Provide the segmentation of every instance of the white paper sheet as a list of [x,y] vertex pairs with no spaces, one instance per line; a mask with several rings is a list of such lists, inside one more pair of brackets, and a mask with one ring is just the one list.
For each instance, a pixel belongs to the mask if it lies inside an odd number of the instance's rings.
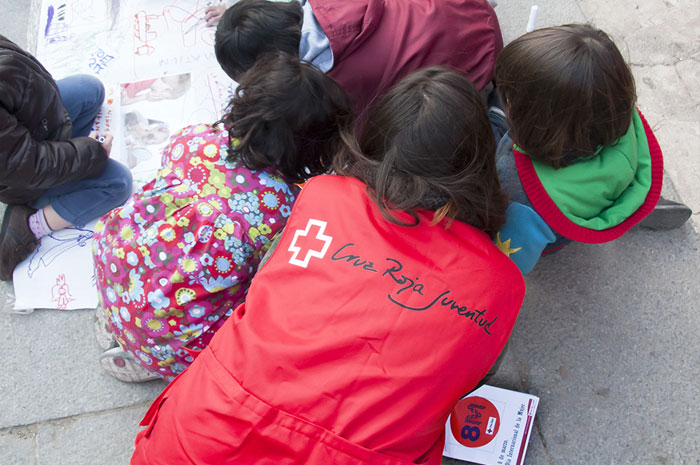
[[69,228],[55,232],[43,238],[40,244],[31,255],[14,270],[15,309],[52,308],[67,310],[96,307],[98,300],[95,288],[95,279],[91,246],[95,220],[82,228]]

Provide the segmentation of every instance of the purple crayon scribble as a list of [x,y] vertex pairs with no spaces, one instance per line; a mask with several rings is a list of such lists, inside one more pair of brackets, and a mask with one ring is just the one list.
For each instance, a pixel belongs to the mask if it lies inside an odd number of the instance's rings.
[[48,6],[47,14],[48,18],[45,30],[45,37],[48,36],[48,35],[52,21],[54,14],[54,9],[53,5]]

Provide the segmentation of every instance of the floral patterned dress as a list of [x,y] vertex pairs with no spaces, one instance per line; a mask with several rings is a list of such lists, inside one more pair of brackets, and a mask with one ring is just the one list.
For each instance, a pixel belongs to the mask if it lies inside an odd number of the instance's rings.
[[173,136],[163,155],[162,167],[154,179],[133,195],[124,206],[105,215],[96,225],[93,248],[100,299],[110,326],[122,348],[135,356],[146,369],[170,381],[194,360],[186,349],[202,350],[225,320],[244,299],[250,281],[273,238],[284,226],[299,189],[272,172],[248,170],[240,161],[227,161],[227,132],[207,125],[185,127]]

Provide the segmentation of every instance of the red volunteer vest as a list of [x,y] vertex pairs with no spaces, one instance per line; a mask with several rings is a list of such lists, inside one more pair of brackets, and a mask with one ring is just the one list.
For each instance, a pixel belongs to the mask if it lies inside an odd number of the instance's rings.
[[440,463],[444,437],[444,424],[453,405],[485,375],[506,343],[524,296],[524,281],[516,266],[479,230],[455,220],[449,229],[430,225],[431,212],[420,213],[421,221],[417,227],[397,226],[385,220],[359,180],[345,177],[323,176],[312,179],[300,193],[275,253],[254,278],[245,303],[229,319],[199,358],[157,398],[145,420],[150,427],[139,435],[133,463],[176,463],[185,456],[198,463],[262,463],[317,464],[371,464]]
[[403,77],[418,69],[434,65],[450,66],[465,72],[477,89],[482,90],[492,78],[496,57],[503,47],[502,37],[495,12],[487,0],[310,0],[315,15],[321,27],[329,39],[334,58],[334,66],[328,74],[340,83],[349,94],[358,113],[363,111],[376,96],[380,96]]

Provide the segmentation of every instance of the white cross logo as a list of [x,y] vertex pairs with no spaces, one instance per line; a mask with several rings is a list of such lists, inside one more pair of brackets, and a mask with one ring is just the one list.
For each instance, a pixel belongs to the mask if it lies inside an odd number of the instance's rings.
[[[292,257],[289,259],[289,263],[301,267],[306,268],[309,262],[312,257],[323,258],[325,255],[332,241],[332,237],[324,234],[327,223],[316,219],[309,219],[304,230],[297,230],[291,243],[288,250],[293,253]],[[322,241],[323,245],[320,251],[310,246],[306,247],[301,247],[296,244],[302,238],[308,237],[312,226],[316,226],[318,230],[315,236],[311,238],[313,242]],[[302,248],[306,248],[306,254],[302,260],[298,259],[300,253]]]

